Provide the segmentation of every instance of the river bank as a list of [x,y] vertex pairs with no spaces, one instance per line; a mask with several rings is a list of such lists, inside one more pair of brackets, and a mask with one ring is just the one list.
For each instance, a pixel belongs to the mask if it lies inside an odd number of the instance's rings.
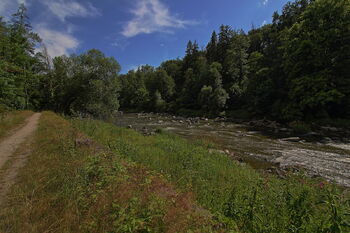
[[319,177],[319,176],[343,186],[350,187],[350,145],[348,142],[348,131],[341,132],[337,129],[333,127],[320,129],[320,131],[301,134],[297,134],[290,128],[266,120],[246,122],[236,122],[231,119],[221,118],[212,119],[204,118],[189,118],[160,114],[136,113],[125,113],[119,115],[115,121],[116,126],[132,128],[146,135],[151,135],[158,131],[164,130],[184,137],[193,140],[201,139],[212,142],[217,146],[217,150],[228,155],[233,158],[242,162],[247,163],[256,169],[273,172],[278,168],[279,173],[285,170],[305,170],[310,176]]

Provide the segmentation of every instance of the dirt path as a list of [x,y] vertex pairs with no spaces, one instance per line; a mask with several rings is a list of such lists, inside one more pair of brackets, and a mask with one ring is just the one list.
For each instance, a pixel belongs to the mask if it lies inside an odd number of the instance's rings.
[[27,123],[23,127],[19,129],[7,138],[0,142],[0,169],[2,169],[6,162],[10,159],[14,159],[13,163],[6,170],[0,182],[0,204],[2,203],[4,198],[10,187],[14,182],[18,172],[18,170],[24,166],[28,155],[30,151],[26,150],[15,157],[13,155],[18,147],[23,143],[34,133],[37,128],[38,124],[41,115],[40,113],[36,113],[27,119]]

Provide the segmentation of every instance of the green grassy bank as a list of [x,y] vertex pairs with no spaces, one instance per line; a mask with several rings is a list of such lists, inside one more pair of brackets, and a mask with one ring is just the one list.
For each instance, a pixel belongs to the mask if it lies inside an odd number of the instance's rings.
[[75,120],[74,125],[80,130],[90,136],[99,143],[103,144],[124,158],[143,165],[166,176],[170,180],[178,185],[181,189],[193,192],[198,202],[213,213],[223,222],[236,224],[242,232],[274,232],[278,233],[287,232],[349,232],[349,219],[350,207],[347,193],[334,186],[318,180],[313,180],[300,175],[291,175],[282,180],[272,175],[263,175],[246,166],[240,164],[223,155],[209,153],[206,143],[194,143],[173,135],[164,134],[148,137],[143,136],[135,131],[116,127],[110,124],[97,121],[87,120],[83,121]]
[[227,232],[226,227],[212,217],[210,212],[202,208],[194,201],[191,192],[180,191],[160,174],[149,170],[133,162],[124,160],[114,151],[110,151],[84,136],[67,121],[52,113],[46,111],[41,117],[38,131],[32,139],[31,154],[26,166],[21,170],[16,184],[12,187],[6,202],[0,209],[0,233],[47,233],[82,232],[87,233],[152,232]]

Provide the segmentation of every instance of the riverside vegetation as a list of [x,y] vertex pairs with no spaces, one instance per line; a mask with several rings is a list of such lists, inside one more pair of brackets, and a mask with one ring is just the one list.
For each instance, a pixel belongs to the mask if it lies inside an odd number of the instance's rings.
[[66,115],[65,119],[51,112],[43,112],[37,132],[31,141],[29,162],[20,172],[17,183],[13,186],[0,213],[0,232],[240,232],[325,232],[350,232],[350,211],[349,190],[318,179],[312,179],[301,174],[289,174],[282,180],[271,174],[260,173],[221,154],[209,152],[214,145],[204,141],[191,141],[160,131],[155,135],[146,137],[130,129],[119,128],[110,123],[89,119],[112,120],[119,109],[126,110],[169,112],[187,115],[216,116],[223,115],[248,118],[267,118],[291,124],[299,132],[309,131],[308,121],[347,126],[350,109],[350,80],[349,76],[350,58],[350,2],[346,0],[296,0],[285,5],[281,13],[274,13],[272,23],[244,32],[223,24],[218,35],[215,31],[206,47],[202,51],[196,41],[188,43],[185,56],[181,59],[166,61],[156,68],[147,65],[126,74],[119,74],[121,68],[115,58],[105,56],[100,50],[92,49],[85,53],[51,58],[40,38],[32,29],[23,3],[9,22],[0,17],[0,138],[22,124],[31,112],[22,110],[49,110]]
[[[122,75],[118,74],[121,68],[115,58],[105,56],[101,51],[93,49],[79,55],[61,56],[51,59],[40,38],[31,28],[26,9],[23,4],[9,22],[0,19],[0,103],[14,109],[22,109],[51,110],[70,115],[86,115],[106,119],[120,108],[126,110],[169,112],[178,114],[215,116],[226,114],[234,117],[257,118],[268,118],[284,122],[303,121],[316,121],[330,124],[334,122],[347,122],[350,111],[350,80],[349,76],[350,58],[350,4],[348,0],[297,0],[286,3],[280,14],[276,11],[272,18],[272,23],[259,27],[253,27],[250,31],[234,30],[229,25],[221,25],[218,34],[214,31],[207,45],[202,50],[196,41],[189,41],[184,57],[180,59],[165,61],[157,68],[146,65]],[[40,53],[36,47],[43,47]]]
[[211,145],[203,141],[190,142],[179,137],[162,132],[153,136],[144,136],[134,130],[121,128],[101,121],[75,119],[68,121],[50,112],[44,112],[37,132],[32,142],[32,154],[26,166],[21,172],[20,177],[8,196],[8,205],[4,206],[0,214],[0,232],[84,232],[280,232],[348,232],[350,228],[348,214],[350,209],[349,192],[324,181],[311,179],[301,175],[289,175],[283,180],[271,175],[264,175],[223,155],[210,152]]
[[248,167],[244,166],[219,153],[215,154],[209,153],[210,143],[199,141],[193,143],[174,135],[163,133],[154,136],[146,137],[135,131],[129,129],[119,128],[110,124],[91,120],[74,120],[74,125],[98,142],[108,147],[122,157],[144,165],[162,174],[185,190],[192,191],[201,205],[209,210],[220,220],[228,226],[235,225],[243,232],[346,232],[350,230],[349,219],[350,202],[348,192],[343,192],[335,186],[319,180],[312,180],[301,175],[291,175],[283,181],[272,175],[263,175]]
[[[125,160],[118,154],[88,139],[66,120],[50,112],[43,112],[38,130],[32,142],[31,149],[31,156],[27,164],[20,174],[18,182],[13,186],[8,197],[8,203],[1,207],[0,218],[0,232],[7,232],[89,232],[226,232],[228,228],[212,217],[209,212],[197,205],[191,193],[185,190],[181,191],[167,181],[166,177],[135,163],[130,160]],[[237,228],[233,225],[232,232],[235,232]]]

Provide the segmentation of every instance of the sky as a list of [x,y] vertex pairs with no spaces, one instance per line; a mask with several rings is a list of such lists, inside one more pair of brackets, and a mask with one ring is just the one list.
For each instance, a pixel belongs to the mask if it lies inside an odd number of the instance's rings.
[[205,47],[209,40],[213,30],[218,31],[220,24],[229,25],[234,29],[241,29],[248,31],[253,26],[258,27],[271,22],[273,11],[280,11],[287,0],[0,0],[0,16],[4,16],[8,20],[20,4],[24,3],[28,9],[28,14],[34,31],[39,34],[48,50],[51,57],[75,53],[79,54],[93,48],[101,50],[107,56],[112,56],[122,65],[122,74],[141,65],[148,64],[154,66],[159,66],[161,62],[171,59],[183,58],[188,40],[196,40],[200,47]]

